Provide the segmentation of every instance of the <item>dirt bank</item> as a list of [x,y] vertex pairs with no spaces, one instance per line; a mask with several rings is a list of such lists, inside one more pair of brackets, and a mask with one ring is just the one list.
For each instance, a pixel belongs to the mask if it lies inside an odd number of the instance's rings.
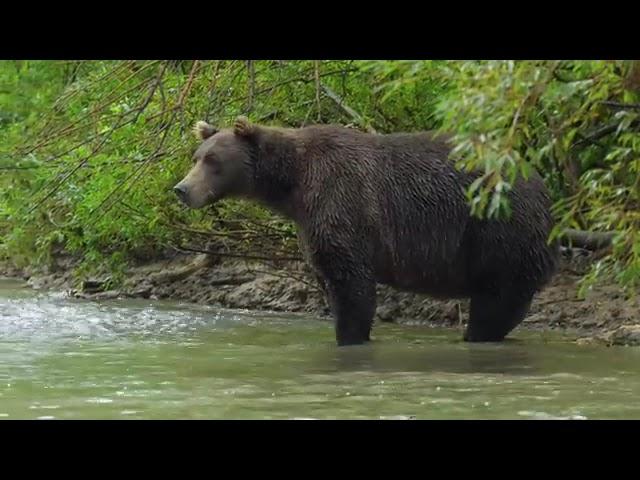
[[[117,290],[108,290],[101,278],[88,280],[79,288],[74,288],[72,269],[73,262],[63,258],[57,261],[49,271],[27,272],[0,266],[0,272],[6,276],[19,276],[26,279],[33,288],[63,290],[74,296],[96,300],[121,296],[179,300],[242,309],[305,312],[322,317],[328,316],[329,312],[324,297],[303,263],[276,266],[260,262],[230,261],[217,261],[204,255],[196,256],[177,255],[172,258],[134,266],[127,272],[125,285]],[[626,299],[618,286],[604,283],[595,286],[584,300],[577,297],[579,281],[589,266],[590,254],[585,251],[569,251],[564,255],[562,267],[550,286],[536,296],[528,316],[519,328],[554,330],[562,330],[573,336],[578,343],[600,343],[608,345],[640,345],[640,302],[638,298]],[[468,301],[438,301],[423,295],[400,292],[387,286],[379,286],[376,322],[394,322],[402,324],[416,324],[463,329],[468,317]]]

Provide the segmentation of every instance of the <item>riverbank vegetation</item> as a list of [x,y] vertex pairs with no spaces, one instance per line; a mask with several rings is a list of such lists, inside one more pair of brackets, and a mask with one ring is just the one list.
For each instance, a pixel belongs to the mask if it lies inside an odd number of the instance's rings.
[[[467,192],[474,215],[496,217],[510,213],[505,197],[516,174],[538,169],[552,192],[558,235],[574,230],[569,239],[587,244],[603,237],[605,248],[585,279],[584,288],[605,277],[634,292],[640,283],[640,61],[157,61],[0,61],[0,257],[18,267],[47,265],[63,251],[77,258],[77,278],[106,271],[116,282],[122,280],[127,263],[147,260],[178,251],[208,251],[224,257],[285,260],[298,258],[295,226],[258,206],[241,201],[226,201],[202,211],[185,210],[176,200],[170,188],[187,172],[196,141],[190,130],[196,120],[227,127],[239,113],[263,124],[296,127],[317,123],[339,123],[367,131],[381,133],[438,129],[452,133],[460,168],[479,168],[486,173]],[[575,230],[605,235],[585,238]]]

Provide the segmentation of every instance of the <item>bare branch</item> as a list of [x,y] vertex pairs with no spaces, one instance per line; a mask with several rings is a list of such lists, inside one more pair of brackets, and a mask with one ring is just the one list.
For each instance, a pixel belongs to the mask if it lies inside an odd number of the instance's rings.
[[317,108],[317,121],[321,123],[321,111],[322,113],[321,107],[320,94],[321,90],[320,73],[319,74],[320,68],[319,61],[315,61],[314,65],[315,69],[314,68],[315,78],[315,96]]
[[375,129],[369,125],[367,123],[360,114],[344,103],[343,99],[336,94],[335,92],[325,85],[321,84],[322,89],[327,96],[332,100],[346,113],[361,126],[363,127],[370,133],[376,134],[377,133]]
[[146,99],[143,103],[137,110],[137,112],[133,121],[135,123],[139,117],[144,111],[147,107],[151,101],[156,91],[161,83],[165,73],[168,66],[168,62],[165,62],[160,69],[155,81],[150,90],[149,94]]
[[[120,127],[119,122],[117,122],[103,138],[101,142],[86,156],[74,167],[58,181],[54,184],[53,188],[31,207],[27,213],[31,213],[49,198],[58,191],[59,188],[74,174],[83,166],[87,163],[92,156],[102,147],[111,136],[116,129]],[[124,114],[120,119],[124,118]]]
[[199,68],[199,61],[194,61],[191,71],[174,109],[171,117],[167,123],[162,127],[161,131],[164,131],[163,135],[154,152],[150,155],[147,158],[138,169],[133,172],[122,182],[113,189],[103,200],[99,205],[92,210],[91,215],[103,207],[101,215],[94,220],[97,221],[105,215],[113,206],[117,201],[119,197],[117,197],[103,208],[107,201],[114,196],[116,192],[120,190],[131,179],[130,187],[138,181],[151,161],[158,158],[158,153],[162,150],[170,129],[177,114],[182,108],[186,97],[191,88],[196,73]]
[[239,258],[252,260],[273,261],[287,261],[300,262],[304,261],[302,257],[298,256],[280,256],[276,255],[272,256],[256,255],[240,254],[236,254],[203,249],[186,247],[179,245],[175,245],[169,244],[168,246],[179,252],[186,253],[205,253],[215,257],[215,256],[220,257]]
[[563,245],[568,246],[582,248],[589,250],[598,250],[610,246],[616,235],[616,232],[591,232],[568,229],[563,232],[563,235],[561,241]]
[[640,110],[640,103],[632,104],[628,104],[610,101],[603,101],[599,103],[612,108],[622,109],[626,109],[628,110],[635,109]]
[[254,99],[255,91],[255,63],[251,60],[247,60],[247,73],[248,79],[247,77],[248,87],[248,97],[246,109],[246,112],[250,112],[253,108]]
[[587,143],[593,143],[597,140],[616,131],[618,127],[618,123],[609,125],[599,128],[590,134],[586,136],[582,136],[582,139],[576,142],[572,145],[572,149],[578,147]]

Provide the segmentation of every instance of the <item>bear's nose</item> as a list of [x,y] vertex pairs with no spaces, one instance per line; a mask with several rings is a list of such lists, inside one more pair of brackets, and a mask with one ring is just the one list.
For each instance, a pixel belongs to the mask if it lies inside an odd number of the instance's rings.
[[177,196],[183,201],[186,196],[187,188],[183,185],[177,184],[173,189]]

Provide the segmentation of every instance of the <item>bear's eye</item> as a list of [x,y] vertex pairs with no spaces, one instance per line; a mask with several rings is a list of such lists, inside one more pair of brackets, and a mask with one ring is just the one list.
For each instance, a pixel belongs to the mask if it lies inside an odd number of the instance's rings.
[[211,167],[214,174],[215,173],[219,173],[221,168],[221,162],[219,158],[215,155],[213,154],[207,154],[204,159],[205,163]]
[[219,160],[215,154],[209,153],[211,154],[207,154],[204,158],[204,160],[208,165],[215,166],[219,165]]

